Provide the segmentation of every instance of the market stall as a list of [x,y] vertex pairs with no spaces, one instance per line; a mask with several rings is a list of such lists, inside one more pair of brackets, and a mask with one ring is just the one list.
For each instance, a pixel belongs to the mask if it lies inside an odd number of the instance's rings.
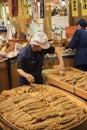
[[[68,49],[65,50],[65,46],[70,42],[73,35],[77,28],[75,25],[79,18],[84,17],[82,18],[86,18],[87,12],[85,12],[81,5],[86,5],[85,1],[76,1],[76,3],[69,0],[57,0],[59,1],[51,0],[8,0],[0,0],[0,129],[5,130],[54,130],[87,130],[87,72],[81,71],[74,68],[74,58],[76,50]],[[56,69],[56,67],[59,63],[57,57],[54,53],[53,55],[49,54],[45,55],[42,70],[43,68],[42,75],[44,80],[44,84],[36,84],[32,83],[29,85],[25,85],[21,87],[19,85],[19,76],[17,70],[17,56],[20,50],[27,45],[28,45],[31,38],[35,33],[40,31],[44,31],[48,37],[48,41],[54,48],[58,48],[62,55],[65,65],[65,69],[64,73]],[[72,7],[79,5],[75,13]],[[80,12],[78,16],[78,9],[80,9]],[[82,14],[80,13],[82,9]]]

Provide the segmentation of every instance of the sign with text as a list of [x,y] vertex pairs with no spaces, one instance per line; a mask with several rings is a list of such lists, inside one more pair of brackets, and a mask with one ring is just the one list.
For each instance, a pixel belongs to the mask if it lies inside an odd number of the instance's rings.
[[82,7],[82,16],[87,15],[87,0],[82,0],[81,9]]
[[40,18],[44,18],[44,0],[40,0]]
[[71,0],[72,12],[72,16],[78,16],[78,0]]

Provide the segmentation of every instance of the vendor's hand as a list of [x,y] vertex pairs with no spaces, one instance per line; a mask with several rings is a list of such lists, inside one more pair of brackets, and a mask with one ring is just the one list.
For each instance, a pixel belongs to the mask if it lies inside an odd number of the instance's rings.
[[61,64],[53,66],[54,69],[58,69],[56,70],[62,74],[63,72],[64,74],[64,68],[65,70],[64,65],[65,64]]
[[64,65],[65,64],[59,64],[58,67],[58,71],[59,69],[60,73],[64,73],[64,68],[65,70]]
[[65,50],[65,47],[61,47],[62,50]]
[[27,74],[26,79],[29,83],[31,83],[35,82],[35,78],[30,74]]

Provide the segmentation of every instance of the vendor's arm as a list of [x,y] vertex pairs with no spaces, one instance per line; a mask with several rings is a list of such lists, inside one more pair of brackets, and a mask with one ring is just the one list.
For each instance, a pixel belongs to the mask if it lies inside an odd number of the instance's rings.
[[34,77],[32,76],[34,75],[29,74],[24,71],[25,63],[25,58],[21,55],[19,54],[17,57],[17,71],[20,76],[24,77],[27,81],[31,83],[35,81]]
[[60,64],[55,67],[57,68],[61,71],[64,71],[64,63],[62,55],[60,51],[59,52],[59,48],[54,48],[53,46],[49,46],[51,47],[45,51],[48,53],[53,54],[55,53],[57,55],[59,63]]
[[19,74],[20,75],[24,77],[28,82],[33,83],[35,80],[33,76],[33,75],[26,73],[21,69],[17,69],[17,71]]
[[58,68],[59,70],[63,72],[64,70],[64,63],[62,55],[59,49],[57,48],[55,48],[55,54],[57,55],[59,63]]

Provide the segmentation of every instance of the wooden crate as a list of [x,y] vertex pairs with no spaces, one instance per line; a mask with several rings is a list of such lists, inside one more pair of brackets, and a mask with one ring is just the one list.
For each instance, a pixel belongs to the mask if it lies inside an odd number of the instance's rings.
[[[83,88],[86,86],[87,80],[87,73],[83,71],[70,67],[69,68],[65,68],[65,71],[63,75],[58,72],[56,69],[56,72],[54,68],[53,71],[54,69],[54,73],[51,69],[51,72],[49,68],[48,71],[49,69],[48,73],[49,72],[48,74],[45,70],[44,72],[43,75],[44,73],[44,78],[46,81],[47,82],[50,84],[54,85],[68,91],[76,94],[86,99],[87,99],[86,95],[87,93],[87,86],[85,91]],[[82,86],[81,88],[79,87]]]
[[17,71],[17,62],[14,58],[13,60],[10,60],[10,76],[11,88],[14,88],[19,86],[19,82],[18,81],[19,79],[19,75]]
[[7,89],[10,89],[9,74],[8,64],[7,60],[5,61],[0,62],[0,92]]
[[87,100],[87,84],[85,85],[83,85],[79,87],[75,87],[75,94],[86,100]]

